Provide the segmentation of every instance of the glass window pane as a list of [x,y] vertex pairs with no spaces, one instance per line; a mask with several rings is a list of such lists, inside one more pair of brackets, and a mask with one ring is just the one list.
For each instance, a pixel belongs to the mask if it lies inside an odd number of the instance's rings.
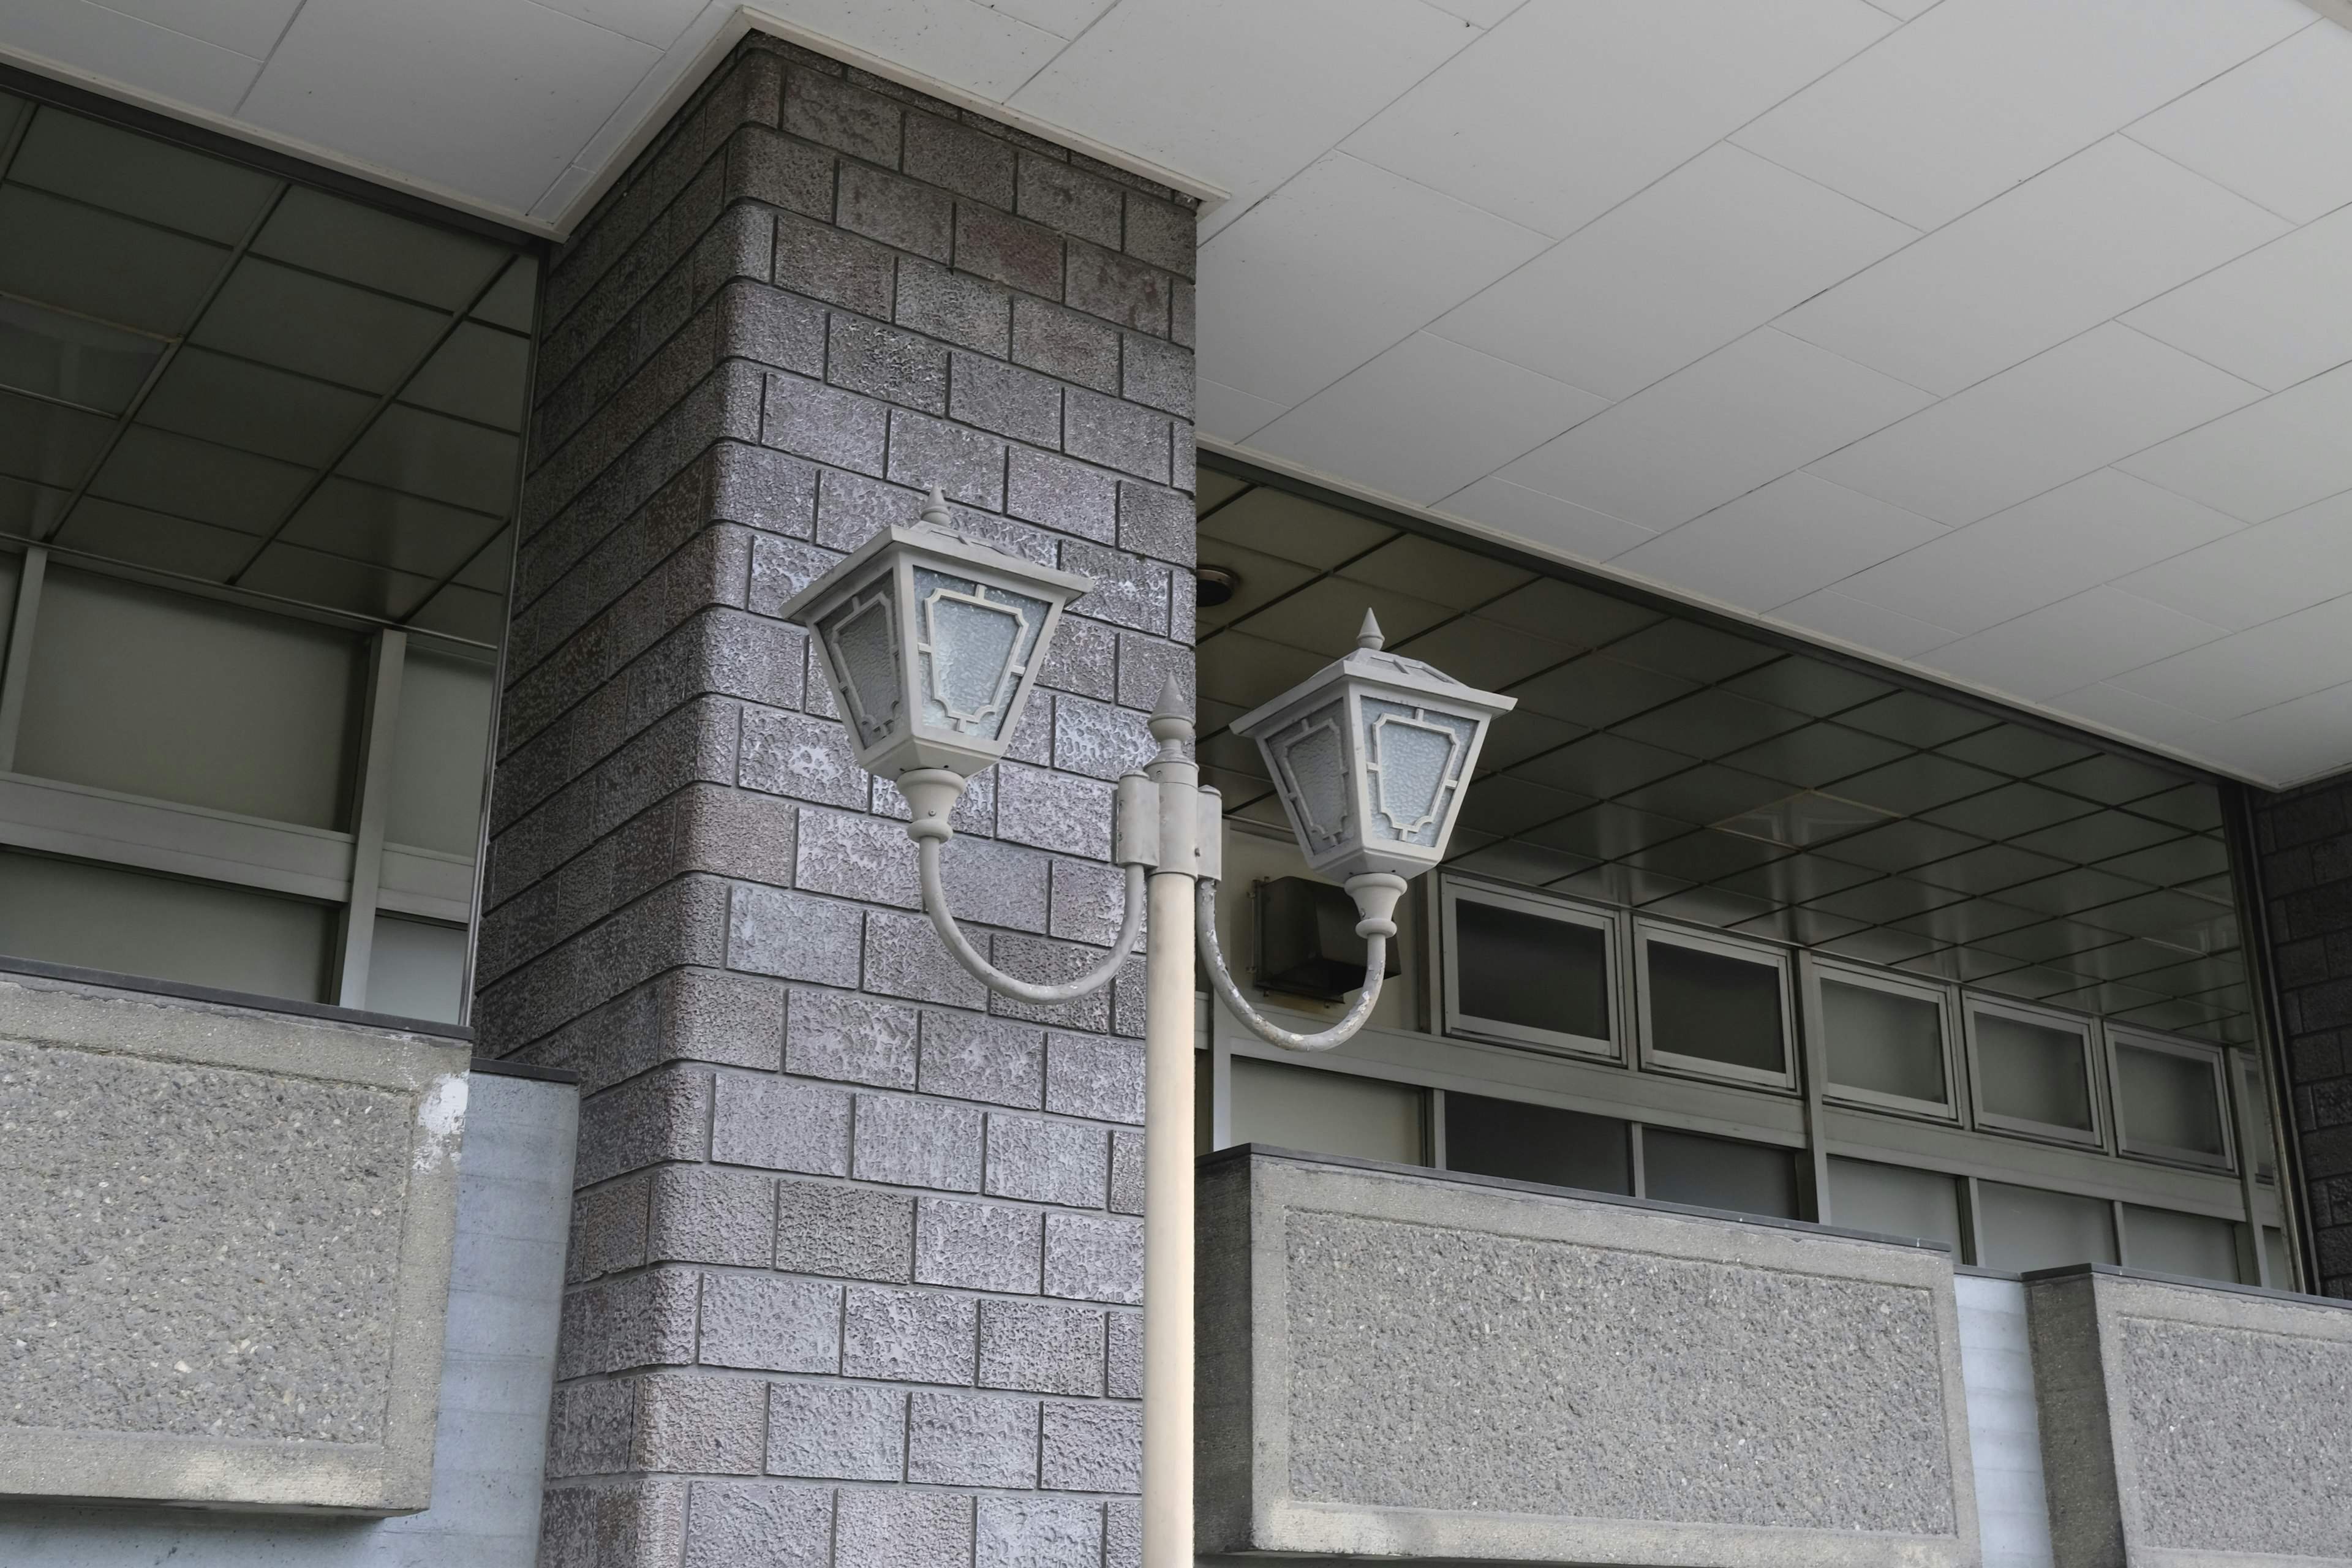
[[2085,1038],[2076,1031],[1979,1011],[1973,1016],[1979,1096],[1984,1110],[1993,1115],[2088,1131],[2093,1128],[2086,1069]]
[[445,309],[454,310],[468,304],[511,253],[487,240],[420,223],[298,184],[288,191],[253,246],[254,252]]
[[341,826],[361,650],[358,638],[342,631],[51,565],[42,595],[16,763],[20,772],[135,795],[322,828]]
[[1823,978],[1821,989],[1829,1078],[1832,1084],[1940,1104],[1947,1101],[1941,1008],[1935,1000]]
[[1790,1151],[1656,1127],[1644,1127],[1643,1133],[1643,1193],[1648,1197],[1737,1212],[1790,1218],[1797,1216],[1795,1159]]
[[2125,1254],[2130,1268],[2228,1282],[2238,1281],[2238,1266],[2235,1227],[2226,1220],[2127,1204],[2124,1208]]
[[1231,1059],[1230,1107],[1233,1142],[1255,1142],[1307,1152],[1405,1163],[1423,1162],[1423,1095],[1418,1089],[1339,1073],[1269,1063],[1236,1056]]
[[2274,1181],[2273,1148],[2274,1133],[2264,1076],[2256,1054],[2249,1049],[2232,1053],[2238,1067],[2240,1091],[2248,1112],[2253,1146],[2252,1153],[2258,1180]]
[[1612,1037],[1605,929],[1547,918],[1532,912],[1465,898],[1454,902],[1455,969],[1458,981],[1457,1010],[1465,1016],[1603,1041]]
[[230,163],[52,107],[40,108],[8,172],[8,178],[225,244],[241,238],[277,184],[271,177]]
[[378,914],[374,922],[369,963],[366,1006],[371,1011],[411,1018],[452,1023],[460,1021],[467,942],[465,929]]
[[387,842],[435,849],[472,859],[478,848],[492,704],[492,671],[487,665],[411,647],[404,661],[384,827]]
[[1832,1157],[1828,1162],[1831,1221],[1838,1226],[1893,1236],[1916,1237],[1942,1242],[1953,1247],[1957,1258],[1962,1241],[1957,1181],[1950,1176],[1916,1169]]
[[0,952],[23,958],[259,994],[318,1002],[321,997],[335,914],[329,906],[247,889],[179,879],[127,869],[0,850]]
[[2116,1059],[2124,1136],[2127,1147],[2182,1150],[2218,1157],[2225,1153],[2217,1078],[2210,1059],[2117,1043]]
[[2275,1227],[2264,1226],[2261,1230],[2261,1240],[2271,1281],[2272,1288],[2284,1290],[2294,1289],[2293,1268],[2283,1231]]
[[1633,1192],[1628,1124],[1622,1121],[1511,1100],[1451,1092],[1444,1097],[1445,1163],[1450,1170],[1580,1189],[1627,1194]]
[[2086,1262],[2116,1263],[2116,1255],[2111,1206],[2106,1201],[1980,1181],[1980,1226],[1987,1267],[2021,1272]]
[[1786,1071],[1780,972],[1776,966],[1666,942],[1644,942],[1648,971],[1648,1008],[1652,1049],[1768,1072]]

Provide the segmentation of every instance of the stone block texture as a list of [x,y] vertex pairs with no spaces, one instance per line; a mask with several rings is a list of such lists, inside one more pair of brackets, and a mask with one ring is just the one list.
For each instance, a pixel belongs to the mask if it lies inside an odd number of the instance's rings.
[[1192,203],[1166,190],[756,33],[738,47],[554,258],[549,273],[499,758],[476,1016],[488,1051],[583,1075],[579,1186],[541,1560],[550,1568],[647,1568],[754,1561],[811,1564],[1132,1562],[1138,1437],[1131,1305],[1140,1289],[1131,1174],[1139,1118],[1139,993],[1041,1011],[992,999],[950,961],[918,911],[904,800],[857,770],[803,635],[776,614],[803,585],[940,485],[971,535],[1102,583],[1073,606],[1013,756],[968,792],[946,868],[968,930],[1006,968],[1044,978],[1092,962],[1104,942],[1110,773],[1146,746],[1146,712],[1166,671],[1191,679]]
[[2256,892],[2263,905],[2279,1002],[2286,1141],[2291,1175],[2298,1174],[2310,1248],[2304,1266],[2315,1272],[2304,1288],[2329,1296],[2352,1297],[2352,774],[2340,776],[2286,794],[2252,798]]

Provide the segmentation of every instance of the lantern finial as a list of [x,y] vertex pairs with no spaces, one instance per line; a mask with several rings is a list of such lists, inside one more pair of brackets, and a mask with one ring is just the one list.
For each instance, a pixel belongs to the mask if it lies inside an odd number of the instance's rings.
[[1383,647],[1385,639],[1373,611],[1368,607],[1356,639],[1358,648],[1369,651],[1381,651]]
[[935,484],[930,489],[920,513],[921,521],[938,527],[946,528],[951,524],[951,515],[940,487]]

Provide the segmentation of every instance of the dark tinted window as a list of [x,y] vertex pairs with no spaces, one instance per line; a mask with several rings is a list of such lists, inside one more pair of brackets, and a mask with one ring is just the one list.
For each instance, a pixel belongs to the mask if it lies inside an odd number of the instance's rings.
[[2093,1128],[2086,1074],[2085,1041],[2074,1030],[1980,1012],[1974,1016],[1979,1092],[1984,1111],[1994,1115],[2088,1131]]
[[1835,1085],[1941,1104],[1946,1100],[1941,1010],[1933,1000],[1823,978],[1821,988],[1829,1079]]
[[1612,1037],[1605,930],[1464,898],[1455,903],[1455,963],[1458,984],[1457,1010],[1465,1016],[1594,1039]]
[[1797,1214],[1794,1157],[1787,1150],[1648,1126],[1643,1130],[1644,1191],[1648,1197],[1750,1214],[1793,1218]]
[[1647,942],[1649,1016],[1653,1048],[1691,1058],[1772,1072],[1786,1070],[1780,969],[1772,965],[1664,942]]
[[1444,1099],[1447,1165],[1451,1170],[1588,1190],[1630,1194],[1633,1190],[1627,1123],[1622,1121],[1515,1101],[1450,1092]]

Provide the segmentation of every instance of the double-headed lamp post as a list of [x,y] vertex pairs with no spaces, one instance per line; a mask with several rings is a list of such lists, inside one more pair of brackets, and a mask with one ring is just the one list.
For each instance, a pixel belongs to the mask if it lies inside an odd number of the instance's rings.
[[1094,584],[962,537],[935,488],[918,523],[887,528],[793,598],[784,616],[810,632],[861,766],[895,782],[909,805],[924,908],[954,959],[994,992],[1034,1004],[1063,1003],[1101,989],[1120,971],[1147,926],[1145,1336],[1142,1534],[1144,1568],[1192,1568],[1194,996],[1197,959],[1231,1011],[1264,1040],[1295,1050],[1328,1049],[1357,1033],[1377,1002],[1396,904],[1411,878],[1441,860],[1490,720],[1515,706],[1511,699],[1474,689],[1420,661],[1387,653],[1370,611],[1354,651],[1233,725],[1256,742],[1311,869],[1344,880],[1367,942],[1366,980],[1357,1003],[1332,1028],[1309,1036],[1280,1029],[1252,1008],[1227,973],[1213,926],[1222,840],[1222,803],[1185,752],[1194,730],[1172,677],[1149,721],[1158,754],[1115,789],[1112,858],[1127,882],[1122,926],[1107,959],[1088,974],[1058,984],[1026,982],[996,970],[966,938],[950,910],[940,870],[952,813],[971,776],[1003,758],[1046,659],[1063,607]]

